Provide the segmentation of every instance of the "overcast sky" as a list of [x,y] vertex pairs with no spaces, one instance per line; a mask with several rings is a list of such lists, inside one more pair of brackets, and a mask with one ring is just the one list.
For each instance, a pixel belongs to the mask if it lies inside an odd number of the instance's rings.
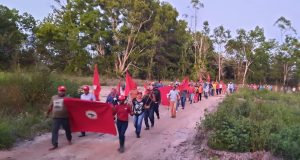
[[[201,8],[198,13],[198,31],[203,23],[203,21],[207,20],[212,28],[222,25],[233,32],[240,28],[243,28],[247,30],[252,29],[257,25],[265,29],[265,33],[268,38],[278,38],[280,34],[279,33],[279,29],[273,25],[276,20],[281,16],[283,16],[292,21],[292,24],[296,30],[300,33],[300,0],[203,0],[204,8]],[[4,5],[10,8],[15,8],[22,13],[27,12],[33,15],[37,19],[42,20],[46,16],[52,11],[51,6],[55,3],[54,0],[0,0],[0,4]],[[179,18],[184,19],[183,15],[186,14],[192,16],[193,14],[193,10],[191,7],[190,0],[163,0],[168,2],[174,6],[178,11],[180,15]],[[190,23],[191,22],[190,18],[185,19]]]

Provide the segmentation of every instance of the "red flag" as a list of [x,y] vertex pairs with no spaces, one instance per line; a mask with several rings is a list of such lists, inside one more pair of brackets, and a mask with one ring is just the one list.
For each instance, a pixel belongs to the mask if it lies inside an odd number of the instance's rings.
[[187,77],[185,77],[179,87],[180,90],[188,90],[189,88],[189,78]]
[[133,80],[128,72],[126,72],[126,81],[125,92],[125,96],[128,96],[130,91],[136,89],[137,89],[137,85],[136,84]]
[[210,74],[208,72],[207,77],[207,81],[210,82]]
[[159,90],[161,94],[161,104],[167,106],[171,105],[169,104],[169,100],[167,95],[170,91],[172,88],[172,86],[163,86],[165,87],[160,87]]
[[117,95],[122,95],[120,94],[121,92],[121,88],[120,90],[121,84],[121,82],[119,82],[117,88]]
[[94,94],[96,98],[96,101],[99,101],[99,97],[101,89],[99,76],[97,64],[95,64],[94,71],[93,83],[94,89]]
[[70,123],[72,132],[86,131],[91,132],[105,133],[115,135],[117,135],[113,117],[113,112],[111,107],[109,104],[105,103],[98,102],[88,101],[72,98],[65,98],[64,100],[64,104],[68,110]]

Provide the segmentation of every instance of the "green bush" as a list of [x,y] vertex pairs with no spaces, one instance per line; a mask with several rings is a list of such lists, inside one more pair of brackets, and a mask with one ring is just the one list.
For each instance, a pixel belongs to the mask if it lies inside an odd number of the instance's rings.
[[237,152],[243,152],[265,150],[270,150],[276,155],[281,156],[287,159],[300,159],[300,128],[300,95],[277,93],[266,91],[240,90],[239,92],[227,97],[220,105],[217,112],[211,114],[207,114],[202,122],[202,127],[206,130],[207,134],[209,133],[208,145],[212,148],[221,150],[225,150]]
[[0,149],[7,149],[12,146],[15,141],[15,139],[11,133],[11,130],[8,124],[6,123],[0,122]]
[[51,121],[45,119],[44,114],[46,108],[49,103],[51,96],[57,94],[57,87],[60,85],[65,85],[67,88],[67,95],[71,97],[79,97],[78,89],[82,84],[67,79],[66,77],[62,78],[58,76],[52,75],[47,72],[37,72],[33,73],[0,73],[0,121],[0,149],[8,148],[12,146],[14,142],[25,139],[31,139],[35,136],[45,132],[50,132]]

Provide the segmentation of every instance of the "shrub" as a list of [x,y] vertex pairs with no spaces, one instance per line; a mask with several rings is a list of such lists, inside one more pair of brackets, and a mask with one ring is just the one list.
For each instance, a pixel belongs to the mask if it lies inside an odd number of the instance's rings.
[[287,159],[300,159],[300,115],[300,100],[300,95],[277,93],[265,91],[241,90],[239,92],[227,97],[220,105],[217,111],[211,114],[207,114],[202,122],[202,126],[208,135],[208,145],[212,148],[221,150],[225,150],[237,152],[243,152],[265,150],[270,150],[276,155],[282,156]]

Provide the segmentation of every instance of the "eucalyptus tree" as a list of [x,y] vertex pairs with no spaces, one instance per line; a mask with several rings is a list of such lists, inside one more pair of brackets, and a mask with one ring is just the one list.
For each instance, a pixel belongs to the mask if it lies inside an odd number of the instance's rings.
[[257,51],[262,48],[265,41],[264,30],[261,28],[257,26],[254,30],[251,30],[247,32],[246,30],[242,29],[237,30],[237,37],[233,39],[229,40],[226,46],[226,49],[229,54],[232,54],[239,58],[240,61],[241,59],[244,66],[243,76],[242,83],[244,85],[246,81],[247,75],[251,65],[256,62],[257,58],[261,56]]
[[299,47],[296,46],[298,40],[295,37],[297,33],[295,29],[293,27],[291,21],[285,18],[285,17],[281,17],[273,24],[275,25],[280,29],[281,37],[281,41],[278,47],[278,50],[276,55],[275,56],[276,62],[280,64],[283,68],[278,72],[282,73],[283,81],[283,86],[286,86],[290,76],[290,74],[297,65],[297,58],[296,53],[298,48],[299,51]]
[[222,69],[223,68],[222,66],[225,55],[224,50],[225,52],[224,46],[225,48],[225,45],[231,37],[230,32],[230,31],[225,29],[223,26],[218,26],[220,27],[215,28],[212,36],[213,38],[213,42],[216,44],[218,52],[217,60],[218,64],[218,81],[222,80],[221,79]]

